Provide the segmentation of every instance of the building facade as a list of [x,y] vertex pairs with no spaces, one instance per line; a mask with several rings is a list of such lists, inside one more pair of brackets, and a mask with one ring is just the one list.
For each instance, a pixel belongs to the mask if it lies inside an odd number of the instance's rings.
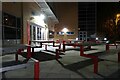
[[86,41],[90,39],[95,39],[96,37],[96,29],[97,25],[96,27],[97,22],[96,24],[97,20],[96,17],[97,13],[96,6],[97,8],[97,4],[94,2],[79,2],[78,5],[78,29],[79,27],[78,35],[78,39],[81,40],[86,40]]
[[52,12],[48,5],[47,6],[46,2],[36,2],[32,1],[34,2],[3,2],[2,5],[2,35],[3,45],[7,45],[18,44],[22,43],[25,44],[29,44],[27,43],[31,40],[48,40],[49,38],[49,31],[53,29],[55,24],[59,23],[58,22],[57,18],[55,16]]

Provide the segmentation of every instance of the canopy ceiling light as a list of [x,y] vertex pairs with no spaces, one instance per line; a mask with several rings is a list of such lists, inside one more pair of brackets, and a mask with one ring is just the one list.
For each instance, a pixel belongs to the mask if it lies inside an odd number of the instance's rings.
[[67,28],[63,28],[63,30],[61,30],[65,33],[69,31],[68,30]]

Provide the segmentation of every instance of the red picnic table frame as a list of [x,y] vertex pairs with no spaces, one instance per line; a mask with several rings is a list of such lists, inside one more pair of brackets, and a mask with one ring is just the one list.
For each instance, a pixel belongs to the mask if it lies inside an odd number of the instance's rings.
[[[56,58],[57,60],[59,56],[59,52],[57,51],[61,51],[65,52],[65,46],[76,46],[80,47],[80,56],[91,58],[93,59],[94,67],[94,73],[97,73],[98,71],[98,57],[92,55],[86,54],[84,54],[84,46],[92,46],[92,44],[90,45],[85,45],[82,43],[78,44],[80,43],[76,44],[77,43],[67,43],[67,45],[64,41],[63,44],[63,50],[56,49]],[[97,44],[97,43],[96,42],[96,44]]]
[[[61,51],[65,52],[65,46],[76,46],[80,47],[80,56],[91,58],[93,59],[94,69],[94,73],[98,73],[98,59],[99,61],[98,56],[88,55],[90,54],[84,54],[84,46],[90,46],[90,47],[95,45],[93,44],[88,45],[84,45],[84,43],[77,44],[75,43],[67,43],[66,45],[64,41],[63,46],[63,50],[56,49],[56,59],[58,59],[59,55],[59,51]],[[112,45],[106,44],[106,51],[108,51],[110,46],[112,46],[114,45]],[[118,54],[118,62],[120,62],[120,51]],[[99,43],[94,43],[97,45],[101,44]],[[114,47],[115,46],[116,46],[115,44]]]

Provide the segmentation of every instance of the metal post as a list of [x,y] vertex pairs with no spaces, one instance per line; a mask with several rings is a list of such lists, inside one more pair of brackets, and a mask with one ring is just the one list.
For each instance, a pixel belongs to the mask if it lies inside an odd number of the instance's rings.
[[59,49],[61,49],[61,44],[60,42]]
[[91,46],[88,46],[88,49],[91,49]]
[[63,52],[65,52],[65,44],[63,44]]
[[39,61],[37,61],[36,63],[35,61],[34,68],[34,80],[39,80],[39,73],[40,75],[39,71],[40,73],[39,68],[40,70],[39,65]]
[[27,51],[27,58],[28,60],[31,56],[31,48],[32,47],[28,46]]
[[18,49],[18,54],[21,54],[22,49]]
[[96,58],[93,59],[94,67],[94,73],[98,73],[98,59]]
[[55,42],[53,40],[53,48],[55,46]]
[[81,56],[84,55],[84,49],[83,45],[80,45],[80,54]]
[[18,59],[18,53],[16,53],[15,56],[15,60],[17,63]]
[[34,53],[34,47],[32,47],[32,54],[31,54],[33,57]]
[[106,44],[106,51],[109,51],[109,44]]
[[15,60],[18,61],[18,54],[21,54],[22,49],[18,49],[17,53],[15,55]]
[[63,43],[64,45],[66,41],[63,40]]
[[47,45],[45,45],[45,50],[47,50]]
[[59,56],[59,52],[57,48],[56,50],[56,58],[57,60]]
[[29,45],[31,45],[31,41],[29,41]]
[[118,52],[118,62],[120,62],[120,52]]

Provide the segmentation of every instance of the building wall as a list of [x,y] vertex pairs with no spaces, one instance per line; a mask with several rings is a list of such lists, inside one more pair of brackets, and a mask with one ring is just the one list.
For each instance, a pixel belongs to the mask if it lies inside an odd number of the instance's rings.
[[54,11],[59,21],[59,22],[60,23],[56,24],[55,29],[55,33],[57,32],[61,32],[64,27],[66,27],[70,32],[74,32],[74,35],[59,35],[55,34],[54,36],[55,39],[76,39],[74,38],[78,37],[78,10],[77,3],[65,2],[66,3],[62,2],[64,3],[61,2],[60,3],[56,3],[54,4],[55,8],[54,6],[55,10],[54,8],[55,11]]
[[[24,2],[23,5],[23,43],[25,44],[26,43],[27,44],[28,37],[27,28],[27,22],[30,23],[31,21],[32,16],[39,14],[41,12],[38,12],[40,9],[38,5],[34,2]],[[33,20],[33,22],[34,22],[34,21]]]
[[21,3],[19,2],[20,3],[12,2],[4,2],[2,3],[3,7],[2,5],[2,11],[10,14],[18,17],[21,17]]
[[[27,22],[34,23],[44,28],[42,28],[43,30],[41,31],[45,30],[44,33],[45,40],[48,40],[48,36],[49,38],[48,33],[49,29],[53,31],[54,29],[54,24],[50,18],[49,19],[45,13],[43,14],[46,16],[44,22],[39,19],[39,20],[35,18],[33,17],[36,16],[37,16],[41,14],[42,13],[40,8],[41,7],[37,5],[37,4],[33,2],[29,2],[27,3],[23,3],[23,21],[24,19],[23,23],[24,21],[23,26],[24,26],[23,29],[23,42],[26,43],[27,43],[28,38],[27,35]],[[31,18],[34,18],[34,19],[31,20]]]
[[[10,15],[17,17],[22,18],[21,7],[22,7],[20,1],[19,3],[13,2],[3,2],[2,5],[2,12],[4,12]],[[6,26],[6,24],[4,28],[2,26],[3,30],[2,29],[3,33],[2,31],[3,39],[3,45],[10,45],[17,44],[21,43],[21,40],[19,39],[4,39],[5,35],[4,37],[4,30]],[[23,26],[21,25],[20,25],[21,27]],[[3,16],[3,15],[2,14],[2,16]],[[11,26],[10,25],[10,27],[11,27]],[[12,31],[11,32],[12,34]],[[14,35],[13,34],[13,36],[14,36]]]
[[[21,2],[15,2],[17,3],[13,2],[6,3],[8,2],[4,3],[3,4],[3,11],[9,14],[13,15],[17,17],[21,17],[22,21],[22,26],[21,24],[22,29],[21,34],[22,35],[21,38],[21,43],[26,44],[28,43],[28,30],[27,26],[29,26],[27,25],[29,22],[29,25],[33,23],[34,24],[38,25],[39,26],[43,27],[42,30],[43,28],[42,32],[44,33],[44,37],[45,37],[47,41],[48,39],[48,29],[54,30],[54,22],[51,20],[46,16],[46,20],[44,21],[43,21],[39,19],[39,21],[36,17],[35,19],[35,16],[40,16],[41,12],[42,13],[39,5],[35,2],[23,2],[19,3]],[[45,12],[44,14],[46,15]],[[42,24],[43,23],[45,24]],[[44,30],[46,31],[43,31]]]
[[[91,2],[87,3],[89,2],[79,2],[78,5],[78,14],[79,12],[78,17],[78,27],[81,29],[78,31],[82,32],[80,31],[86,31],[87,33],[88,38],[87,39],[85,35],[86,40],[91,38],[95,39],[96,35],[96,26],[97,28],[96,23],[96,18],[97,20],[96,15],[97,14],[96,7],[96,3],[94,2],[95,3]],[[82,40],[80,39],[84,38],[84,36],[82,37],[79,36],[79,40]]]

